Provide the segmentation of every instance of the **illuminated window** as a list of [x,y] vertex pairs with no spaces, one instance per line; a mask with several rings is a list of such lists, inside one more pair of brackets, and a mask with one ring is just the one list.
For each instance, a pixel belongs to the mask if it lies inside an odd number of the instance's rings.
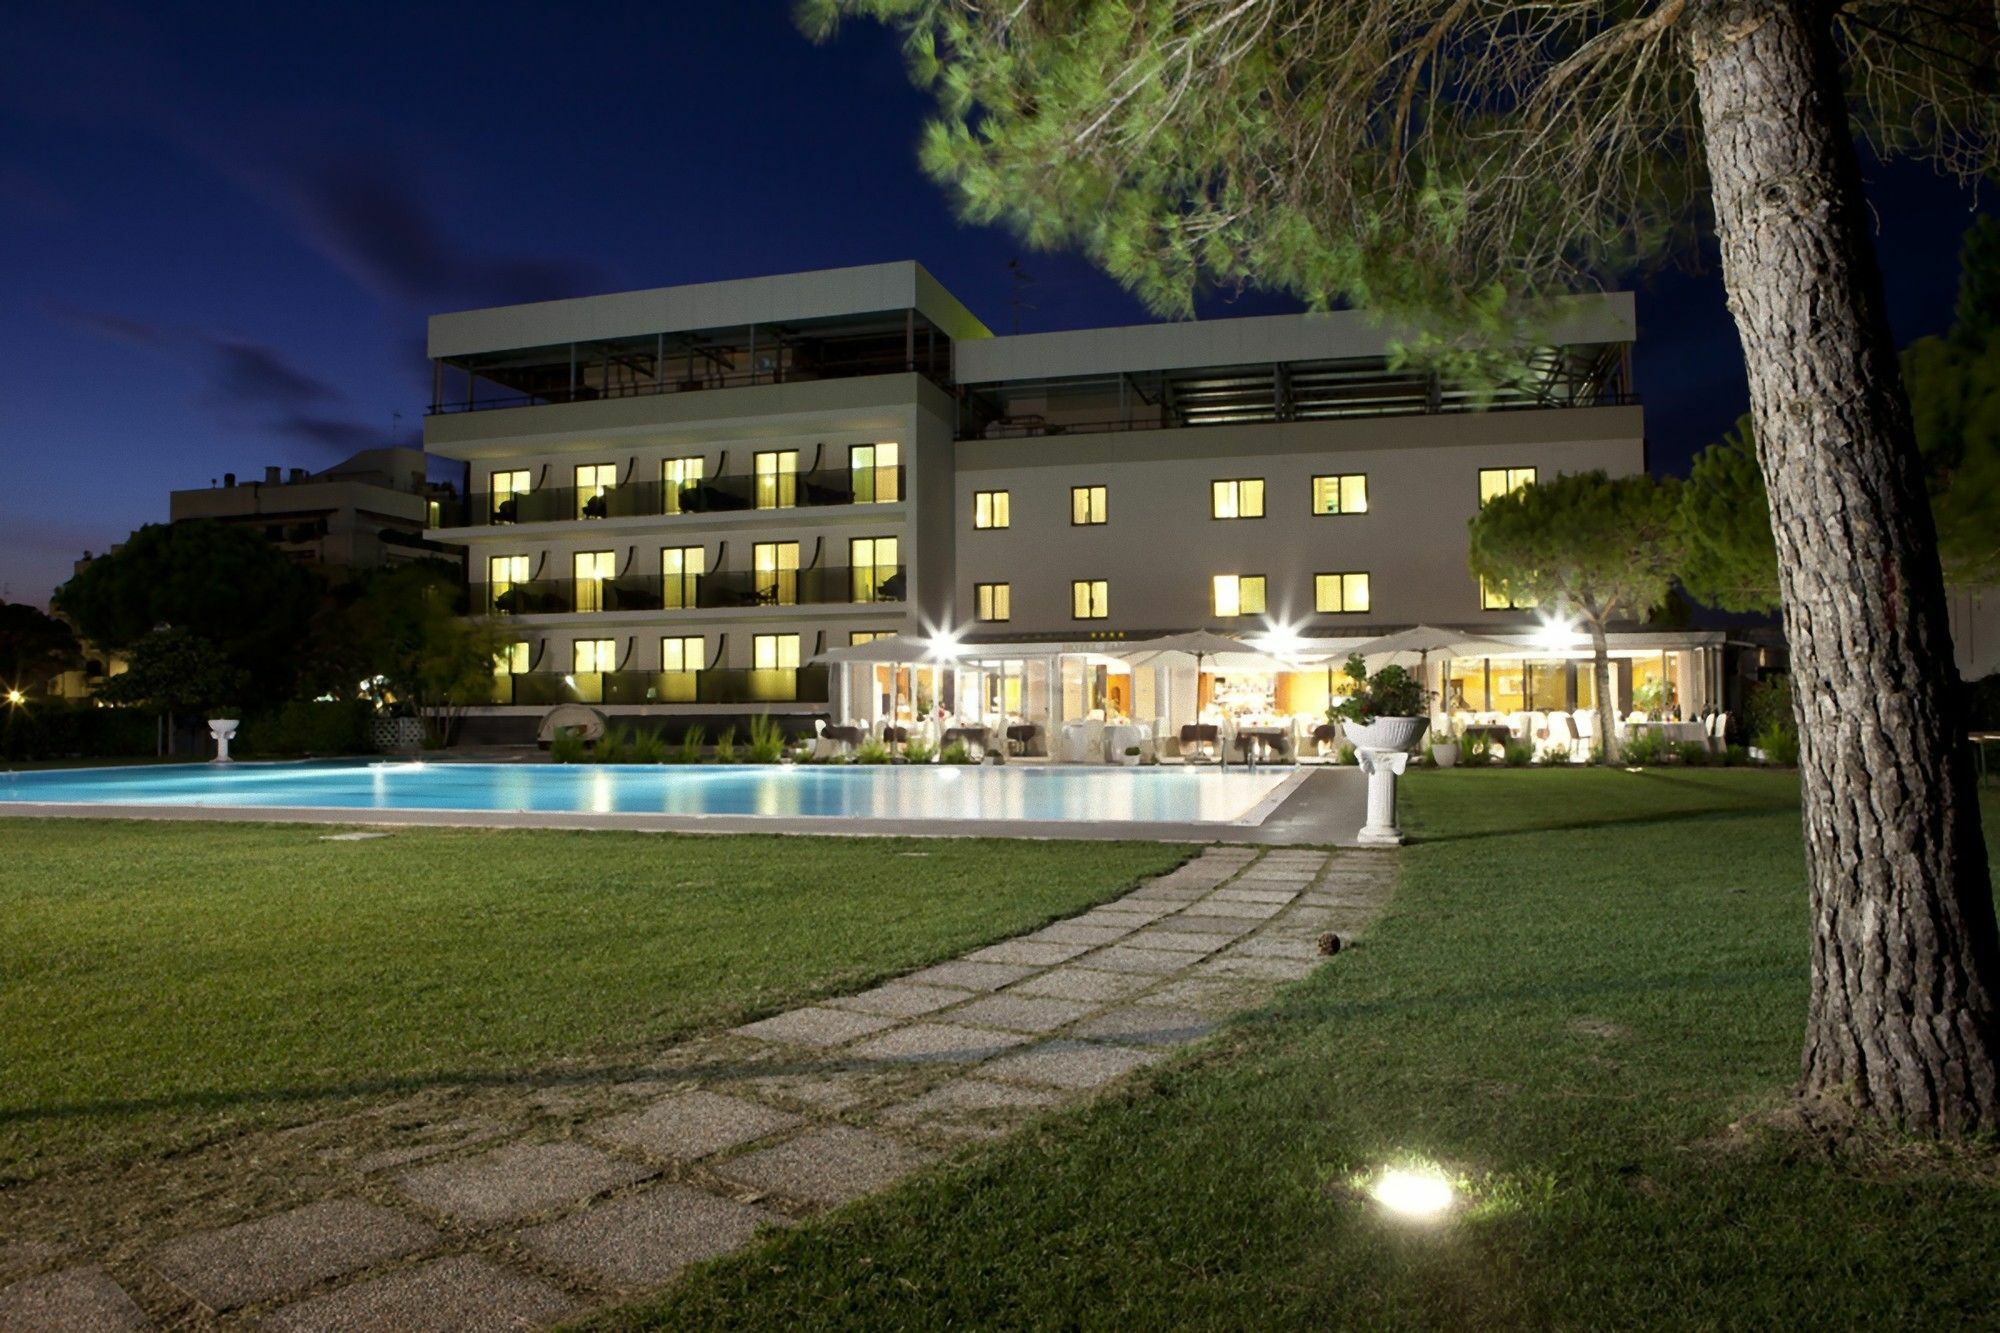
[[1215,519],[1238,519],[1261,518],[1265,512],[1265,481],[1260,478],[1213,481],[1211,485],[1212,497],[1211,514]]
[[1370,583],[1368,573],[1326,573],[1315,575],[1315,610],[1320,613],[1362,613],[1370,610]]
[[1074,619],[1099,619],[1108,618],[1108,580],[1079,580],[1072,583],[1072,613]]
[[426,527],[437,528],[442,526],[442,507],[441,502],[435,499],[429,499],[426,506],[427,514]]
[[518,613],[525,609],[521,604],[530,572],[530,558],[526,555],[497,555],[489,557],[488,586],[489,608],[495,612],[505,614]]
[[530,644],[525,641],[515,641],[501,644],[495,653],[494,670],[496,675],[511,675],[527,673],[530,669]]
[[696,672],[703,669],[706,662],[704,636],[668,636],[661,639],[661,670],[665,672]]
[[798,668],[800,661],[800,636],[796,634],[759,634],[753,638],[753,670],[785,670]]
[[700,456],[664,459],[661,466],[662,500],[662,513],[677,514],[684,512],[684,502],[687,490],[699,486],[703,478],[705,460]]
[[890,503],[900,500],[900,449],[896,442],[850,446],[849,457],[854,503]]
[[617,475],[616,465],[582,465],[575,468],[576,518],[604,518],[608,511],[608,493],[616,485]]
[[607,639],[578,639],[573,642],[572,663],[572,673],[578,675],[616,671],[615,640]]
[[1365,474],[1316,475],[1313,479],[1312,513],[1318,516],[1366,513],[1368,509],[1367,479]]
[[1011,619],[1011,583],[975,583],[976,618],[981,621],[1007,621]]
[[855,646],[893,637],[896,630],[874,630],[852,631],[849,634],[849,644]]
[[1108,522],[1108,508],[1107,487],[1101,486],[1072,487],[1072,525],[1100,525]]
[[525,470],[497,471],[490,476],[490,520],[496,524],[518,522],[521,498],[530,492],[530,473]]
[[753,457],[756,508],[761,509],[790,508],[796,506],[796,489],[799,453],[795,450],[758,452]]
[[702,546],[662,548],[662,609],[684,609],[697,607],[700,578],[705,572],[705,552]]
[[1242,615],[1260,615],[1266,611],[1266,581],[1264,576],[1217,575],[1212,580],[1212,610],[1217,617],[1234,617]]
[[1481,578],[1480,584],[1481,608],[1487,610],[1527,609],[1537,605],[1532,599],[1516,598],[1502,585],[1493,584]]
[[1482,506],[1494,498],[1535,484],[1537,479],[1537,469],[1533,467],[1480,469],[1478,474],[1479,484],[1479,499]]
[[605,610],[606,586],[615,576],[615,557],[612,551],[576,553],[573,558],[574,584],[574,607],[577,612],[599,612]]
[[850,538],[851,597],[854,602],[891,601],[900,599],[899,541],[895,537]]
[[973,524],[975,529],[1004,529],[1010,527],[1010,492],[1005,490],[975,492]]
[[753,545],[753,566],[755,573],[755,587],[758,600],[761,604],[792,605],[797,604],[799,545],[795,542],[776,543],[758,543]]

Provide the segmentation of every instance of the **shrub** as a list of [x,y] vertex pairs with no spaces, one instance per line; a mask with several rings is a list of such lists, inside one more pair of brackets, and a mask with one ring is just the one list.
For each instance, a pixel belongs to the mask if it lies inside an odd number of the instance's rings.
[[1773,724],[1795,726],[1790,676],[1774,675],[1755,682],[1745,690],[1743,710],[1744,734],[1759,738]]
[[914,738],[905,743],[903,748],[904,756],[909,763],[926,764],[931,762],[936,754],[935,747],[925,740]]
[[1463,742],[1462,759],[1467,766],[1483,765],[1491,761],[1494,738],[1483,732],[1468,735]]
[[1783,767],[1796,767],[1798,760],[1798,741],[1795,729],[1791,724],[1783,722],[1771,722],[1756,735],[1756,748],[1763,752],[1766,763]]
[[1330,707],[1329,712],[1364,725],[1376,718],[1386,716],[1407,717],[1422,716],[1426,712],[1423,687],[1401,666],[1389,665],[1371,675],[1367,671],[1364,659],[1357,653],[1347,659],[1344,670],[1354,689],[1338,703]]
[[747,758],[751,763],[768,764],[780,762],[784,754],[786,742],[782,729],[768,713],[761,713],[752,717],[748,730]]
[[1533,742],[1528,740],[1509,740],[1503,745],[1504,764],[1509,767],[1524,767],[1530,765],[1534,758],[1535,747]]
[[878,739],[871,737],[866,739],[855,748],[854,761],[861,764],[886,764],[890,762],[891,756],[888,747]]
[[720,733],[713,748],[713,761],[720,764],[733,764],[739,762],[739,752],[736,740],[736,729],[732,724]]
[[558,763],[579,763],[584,761],[587,753],[587,745],[580,731],[572,728],[561,728],[556,731],[552,738],[549,750],[551,761]]
[[690,764],[701,762],[703,746],[706,738],[705,729],[698,725],[690,725],[684,733],[680,745],[669,761]]
[[1550,745],[1544,750],[1541,761],[1544,765],[1555,766],[1565,766],[1571,763],[1573,754],[1571,746],[1559,743]]
[[669,747],[664,737],[656,730],[636,730],[630,736],[627,748],[627,762],[639,764],[660,764],[667,761]]
[[632,739],[632,733],[624,728],[608,727],[596,746],[594,756],[597,762],[604,764],[622,764],[630,761],[629,751]]
[[964,765],[975,762],[971,750],[963,740],[954,740],[941,749],[938,756],[938,763]]
[[1742,766],[1749,763],[1749,755],[1746,747],[1730,743],[1721,754],[1721,761],[1724,766]]
[[1605,761],[1605,752],[1601,743],[1595,743],[1590,748],[1588,754],[1588,763],[1593,766],[1601,766]]
[[364,753],[372,748],[367,729],[373,707],[363,700],[345,702],[327,701],[290,701],[274,711],[257,713],[245,720],[233,748],[239,753],[262,755],[335,755]]
[[34,701],[19,707],[0,704],[0,758],[29,759],[76,757],[141,757],[155,754],[159,735],[157,714],[132,708],[107,708],[89,704]]
[[1652,728],[1642,728],[1634,731],[1626,737],[1621,750],[1621,759],[1626,765],[1641,767],[1661,764],[1667,756],[1669,747],[1662,732]]
[[1682,764],[1690,766],[1705,766],[1711,762],[1711,752],[1706,742],[1686,740],[1674,743],[1673,752]]
[[1358,764],[1358,752],[1353,744],[1342,742],[1339,747],[1337,753],[1338,764],[1350,766]]

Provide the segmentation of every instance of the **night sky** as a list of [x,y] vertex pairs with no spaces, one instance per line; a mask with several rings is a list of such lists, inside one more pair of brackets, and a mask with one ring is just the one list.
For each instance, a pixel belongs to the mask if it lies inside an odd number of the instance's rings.
[[[416,438],[430,389],[422,342],[427,314],[480,305],[911,258],[921,261],[998,333],[1145,320],[1139,304],[1077,257],[1027,253],[1005,233],[962,226],[913,160],[928,97],[908,84],[891,33],[858,23],[821,49],[796,34],[783,0],[625,5],[119,5],[63,0],[9,6],[0,56],[0,364],[0,599],[42,603],[77,558],[166,515],[167,491],[274,464],[320,469],[360,447]],[[1637,371],[1655,468],[1678,471],[1745,408],[1740,356],[1713,270],[1642,283]],[[1949,323],[1958,245],[1975,200],[1919,166],[1880,171],[1872,189],[1899,342]],[[1258,294],[1204,304],[1204,316],[1294,310],[1293,301]],[[1017,310],[1007,264],[1018,255],[1034,280]]]

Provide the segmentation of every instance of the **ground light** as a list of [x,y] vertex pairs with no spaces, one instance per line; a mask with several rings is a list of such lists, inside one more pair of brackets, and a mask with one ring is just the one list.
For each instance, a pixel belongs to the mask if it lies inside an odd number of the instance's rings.
[[1443,1215],[1454,1203],[1454,1192],[1450,1183],[1442,1174],[1432,1170],[1396,1168],[1383,1171],[1369,1187],[1369,1194],[1390,1213],[1412,1220],[1433,1220]]
[[25,703],[25,694],[18,689],[9,689],[6,693],[6,700],[9,705],[18,706]]

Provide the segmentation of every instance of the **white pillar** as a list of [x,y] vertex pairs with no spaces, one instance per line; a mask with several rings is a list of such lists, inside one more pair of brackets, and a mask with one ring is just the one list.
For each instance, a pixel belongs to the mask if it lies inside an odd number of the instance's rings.
[[218,749],[215,762],[231,762],[229,750],[230,742],[240,724],[239,720],[229,719],[211,719],[208,724]]
[[1368,784],[1366,821],[1358,836],[1358,841],[1364,846],[1396,846],[1405,841],[1396,822],[1396,782],[1407,766],[1409,753],[1399,750],[1359,749],[1357,753],[1358,762],[1366,775]]

